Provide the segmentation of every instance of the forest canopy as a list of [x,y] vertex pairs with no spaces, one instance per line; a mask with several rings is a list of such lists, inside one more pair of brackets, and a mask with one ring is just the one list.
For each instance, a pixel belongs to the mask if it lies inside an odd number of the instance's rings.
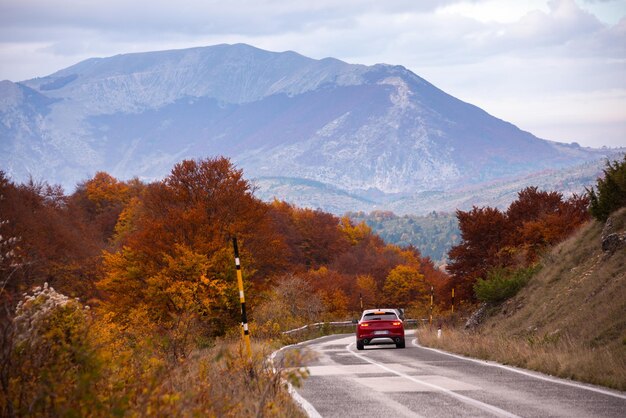
[[[263,202],[254,196],[254,189],[244,176],[226,157],[181,161],[164,180],[147,183],[134,179],[124,182],[102,171],[80,184],[74,193],[66,196],[59,187],[32,181],[26,184],[14,184],[2,173],[2,237],[13,237],[10,261],[4,260],[2,296],[5,308],[16,305],[20,295],[37,285],[47,283],[61,293],[91,304],[118,323],[127,325],[131,319],[141,317],[169,332],[183,321],[205,336],[222,335],[239,324],[237,296],[231,238],[237,236],[239,243],[252,320],[268,294],[286,278],[296,276],[307,283],[321,303],[320,317],[349,317],[360,308],[360,303],[400,305],[421,310],[419,290],[431,285],[441,289],[447,277],[414,247],[402,248],[384,243],[364,222],[358,223],[317,210],[296,207],[281,201]],[[401,296],[386,283],[390,280],[415,280],[411,299]],[[400,265],[412,274],[397,274]]]

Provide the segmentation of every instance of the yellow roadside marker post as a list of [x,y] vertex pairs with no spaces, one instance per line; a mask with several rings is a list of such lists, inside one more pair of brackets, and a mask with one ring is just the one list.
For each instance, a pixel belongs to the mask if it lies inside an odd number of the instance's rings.
[[244,291],[242,275],[240,262],[237,241],[236,237],[233,237],[232,241],[234,250],[235,262],[241,306],[241,310],[242,335],[248,357],[251,358],[251,348],[249,331],[247,318],[246,311]]
[[451,303],[452,301],[451,308],[451,312],[453,316],[454,313],[454,296],[455,290],[456,289],[452,288],[452,296]]

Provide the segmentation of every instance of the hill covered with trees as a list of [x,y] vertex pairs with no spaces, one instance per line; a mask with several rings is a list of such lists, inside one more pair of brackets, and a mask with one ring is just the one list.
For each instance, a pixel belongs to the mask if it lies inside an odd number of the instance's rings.
[[430,258],[438,267],[447,264],[447,254],[451,247],[459,243],[460,237],[457,218],[454,213],[434,212],[423,216],[413,215],[397,215],[389,211],[374,211],[367,214],[363,212],[348,212],[347,216],[356,223],[364,222],[379,236],[388,243],[400,246],[412,246],[419,249],[422,255]]

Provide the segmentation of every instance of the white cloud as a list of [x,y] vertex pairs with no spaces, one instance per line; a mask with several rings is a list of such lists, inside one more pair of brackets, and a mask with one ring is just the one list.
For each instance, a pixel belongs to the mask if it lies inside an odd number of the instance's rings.
[[446,15],[455,15],[464,16],[483,23],[491,23],[495,22],[502,23],[512,23],[517,21],[528,13],[529,10],[536,10],[549,11],[548,6],[544,0],[537,0],[509,2],[494,0],[479,2],[473,2],[465,1],[454,3],[438,9],[436,13]]

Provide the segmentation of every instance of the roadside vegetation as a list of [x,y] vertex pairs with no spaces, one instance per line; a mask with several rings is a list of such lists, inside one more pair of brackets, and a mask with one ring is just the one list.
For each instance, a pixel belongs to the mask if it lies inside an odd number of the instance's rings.
[[218,338],[205,348],[196,348],[174,361],[163,354],[159,334],[150,330],[115,326],[109,318],[94,315],[77,301],[65,297],[46,285],[25,298],[18,308],[14,350],[11,360],[8,385],[8,398],[2,398],[3,416],[82,416],[99,417],[122,416],[212,416],[229,417],[252,416],[296,417],[305,416],[294,403],[284,387],[283,378],[297,386],[306,375],[304,370],[292,367],[301,362],[297,352],[273,366],[267,360],[272,348],[261,342],[254,345],[253,357],[248,358],[240,343],[231,338]]
[[496,268],[489,271],[486,279],[478,278],[473,287],[475,296],[480,302],[493,303],[500,303],[510,298],[516,294],[527,284],[530,279],[540,268],[540,264],[535,264],[529,267],[514,269]]
[[[605,386],[626,391],[626,237],[626,206],[625,159],[621,162],[608,163],[604,178],[598,180],[598,188],[590,190],[591,212],[595,219],[585,222],[566,239],[549,246],[533,247],[534,240],[522,246],[527,263],[517,267],[488,267],[485,279],[478,277],[473,287],[477,300],[484,303],[480,311],[484,315],[476,315],[469,321],[446,322],[440,339],[432,329],[421,329],[418,334],[421,344],[477,358],[493,360],[558,376]],[[545,231],[536,227],[538,220],[526,220],[517,231],[518,236],[537,236],[525,234],[530,224],[534,230]],[[467,227],[466,223],[461,222],[462,235]],[[488,209],[474,211],[478,215]],[[472,248],[466,240],[462,245]],[[528,249],[532,250],[530,259]]]
[[469,211],[457,211],[461,236],[461,243],[450,250],[447,271],[452,275],[448,285],[454,288],[461,299],[476,302],[475,285],[481,290],[491,289],[493,293],[499,285],[504,293],[519,290],[521,282],[529,275],[523,271],[530,268],[538,269],[542,254],[574,232],[590,218],[588,210],[589,199],[585,196],[574,195],[568,198],[557,192],[542,191],[535,187],[528,187],[518,193],[518,198],[512,202],[506,211],[490,207],[474,208]]
[[[490,304],[484,320],[477,328],[466,329],[462,320],[454,327],[444,325],[442,338],[438,339],[435,331],[424,328],[419,331],[418,338],[421,344],[473,357],[492,360],[557,376],[605,386],[626,391],[626,258],[621,251],[608,256],[600,249],[603,224],[593,220],[545,255],[542,261],[543,267],[517,295],[503,302]],[[626,234],[626,208],[613,215],[616,230]]]
[[[416,316],[427,309],[419,303],[431,290],[442,291],[447,277],[416,249],[385,244],[367,225],[314,210],[298,208],[278,200],[268,204],[258,200],[242,173],[225,158],[181,161],[163,181],[145,183],[138,180],[121,181],[102,171],[79,185],[74,193],[66,196],[61,188],[42,182],[15,184],[0,171],[0,361],[0,416],[82,416],[88,411],[90,416],[188,416],[192,415],[241,416],[292,416],[293,407],[277,374],[265,366],[264,356],[285,342],[282,332],[314,321],[352,319],[362,303],[366,308],[379,305],[404,306]],[[255,358],[251,360],[242,359],[237,347],[240,336],[240,308],[231,238],[238,237]]]
[[516,337],[505,334],[495,335],[491,332],[468,333],[458,329],[443,329],[442,338],[437,338],[437,334],[431,330],[423,329],[418,333],[418,342],[424,346],[436,348],[474,358],[493,361],[504,364],[541,372],[550,375],[590,383],[620,390],[626,390],[624,375],[626,368],[623,351],[616,352],[604,347],[591,347],[586,343],[582,343],[561,335],[545,335],[538,337]]

